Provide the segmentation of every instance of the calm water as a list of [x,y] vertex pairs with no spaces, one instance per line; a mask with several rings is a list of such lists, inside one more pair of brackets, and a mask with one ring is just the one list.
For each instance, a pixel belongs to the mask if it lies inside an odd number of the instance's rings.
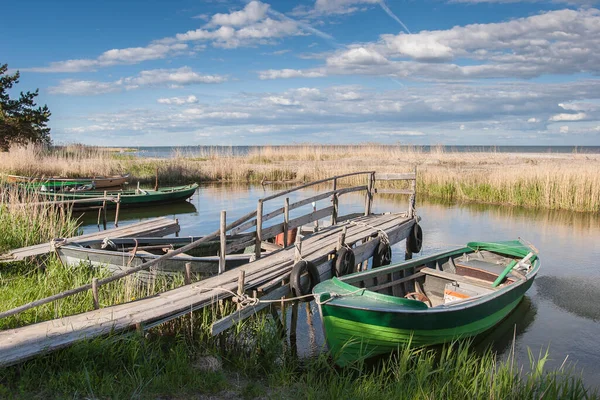
[[[154,147],[132,147],[136,151],[126,154],[130,154],[145,158],[167,158],[172,157],[176,154],[193,157],[211,154],[226,155],[246,155],[250,151],[256,148],[252,146],[158,146]],[[572,153],[576,152],[581,153],[596,154],[600,153],[600,146],[487,146],[464,145],[460,146],[441,146],[445,152],[488,152],[511,153]],[[439,146],[420,145],[410,146],[399,146],[391,145],[399,148],[418,149],[423,152],[429,152],[433,146],[437,150]],[[274,146],[277,147],[286,147],[284,146]]]
[[[536,354],[550,346],[551,366],[559,366],[567,356],[582,372],[587,384],[600,386],[600,305],[600,218],[598,214],[540,211],[495,206],[469,205],[445,205],[418,201],[418,213],[422,218],[424,237],[422,255],[427,255],[475,240],[503,240],[521,237],[531,242],[539,249],[542,266],[536,281],[524,300],[510,317],[480,340],[483,344],[493,341],[495,349],[505,354],[509,348],[516,328],[516,353],[520,363],[528,364],[527,348]],[[220,210],[227,210],[227,221],[232,221],[254,209],[258,198],[276,192],[274,188],[263,189],[259,186],[244,186],[218,185],[201,187],[190,202],[174,205],[121,211],[121,225],[159,216],[178,217],[182,228],[181,236],[206,234],[218,230]],[[323,339],[317,310],[313,304],[314,318],[313,330],[306,322],[306,310],[302,304],[298,338],[299,353],[311,355],[322,347]],[[375,197],[374,212],[405,211],[407,200],[401,196]],[[363,210],[364,196],[356,194],[347,194],[340,199],[340,213],[356,212]],[[402,261],[404,254],[404,242],[393,247],[394,261]],[[97,230],[94,216],[89,216],[84,222],[86,232]],[[292,195],[292,200],[310,195],[311,190]],[[266,207],[265,212],[283,206],[282,201]],[[320,208],[328,205],[326,200],[316,206]]]

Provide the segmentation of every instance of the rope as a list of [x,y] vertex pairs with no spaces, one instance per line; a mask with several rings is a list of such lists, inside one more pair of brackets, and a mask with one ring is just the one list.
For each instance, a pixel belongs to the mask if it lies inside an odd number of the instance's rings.
[[[250,306],[256,306],[262,303],[267,304],[292,302],[315,296],[310,294],[282,299],[268,300],[264,300],[256,297],[252,297],[245,294],[240,294],[236,293],[231,290],[221,287],[211,287],[213,288],[203,287],[200,291],[206,291],[217,290],[225,292],[229,294],[233,297],[235,303],[240,304],[244,308]],[[334,299],[352,296],[359,292],[364,292],[367,288],[360,288],[352,292],[345,294],[341,294],[334,292],[329,293],[331,297],[325,301],[321,302],[315,298],[315,302],[319,305],[326,304]]]
[[379,232],[381,242],[389,245],[390,243],[389,237],[387,233],[382,229],[363,222],[357,221],[350,221],[350,225],[354,225],[361,226],[373,229]]
[[110,245],[110,248],[116,249],[117,247],[113,241],[109,238],[108,237],[104,238],[101,245],[101,249],[105,249],[109,247]]

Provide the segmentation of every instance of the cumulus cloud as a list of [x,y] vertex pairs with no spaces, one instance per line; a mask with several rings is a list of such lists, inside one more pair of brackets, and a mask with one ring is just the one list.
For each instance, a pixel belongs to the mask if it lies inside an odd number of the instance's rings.
[[142,87],[171,85],[176,87],[197,84],[212,84],[225,82],[228,78],[218,75],[203,75],[194,71],[189,67],[183,67],[176,69],[159,69],[142,71],[136,76],[122,78],[112,82],[87,81],[68,79],[60,80],[59,85],[49,88],[50,93],[54,94],[73,95],[95,95],[126,90],[134,90]]
[[268,43],[287,36],[293,36],[306,34],[302,24],[271,10],[269,5],[256,0],[248,3],[243,9],[226,14],[214,14],[204,27],[177,34],[173,36],[157,40],[143,47],[134,47],[108,50],[96,58],[80,59],[52,62],[48,66],[31,68],[25,70],[36,72],[72,72],[91,71],[100,68],[123,64],[134,64],[150,60],[162,59],[188,53],[193,53],[203,50],[202,46],[194,46],[191,50],[186,42],[211,42],[214,47],[233,48]]
[[272,70],[259,72],[260,79],[271,79],[291,77],[319,77],[325,75],[341,75],[358,74],[396,77],[406,79],[444,79],[448,80],[484,78],[531,78],[549,74],[600,73],[600,13],[597,9],[570,10],[566,9],[547,12],[525,18],[521,18],[505,22],[457,26],[447,30],[423,31],[413,34],[381,35],[379,42],[365,43],[322,55],[325,62],[323,66],[305,70]]
[[263,80],[283,78],[293,78],[304,77],[313,78],[326,76],[325,72],[316,71],[316,70],[309,71],[305,71],[293,69],[287,69],[277,70],[272,69],[268,70],[259,72],[259,79]]
[[94,69],[122,64],[135,64],[143,61],[159,59],[179,55],[188,49],[188,45],[184,43],[174,43],[172,44],[151,44],[145,47],[137,47],[109,50],[103,53],[95,59],[76,59],[49,63],[51,64],[46,67],[40,67],[25,69],[34,72],[77,72],[94,70]]
[[182,105],[192,103],[197,103],[198,101],[197,97],[193,95],[190,95],[186,97],[179,97],[161,98],[157,99],[158,104],[177,105]]
[[[391,141],[396,140],[438,142],[487,143],[497,141],[502,137],[529,138],[558,137],[560,126],[570,126],[566,132],[592,142],[599,139],[600,132],[595,129],[600,123],[600,117],[592,108],[600,90],[600,80],[590,79],[569,83],[501,82],[473,85],[462,83],[441,83],[410,85],[401,88],[391,87],[383,91],[374,91],[358,85],[319,87],[306,86],[282,91],[259,93],[240,93],[203,104],[201,100],[191,103],[188,95],[167,98],[160,103],[180,106],[148,110],[134,109],[86,117],[84,121],[70,127],[71,132],[104,132],[108,135],[167,135],[173,132],[189,133],[190,138],[198,132],[211,135],[221,142],[244,135],[259,135],[264,142],[280,139],[334,141],[360,141],[367,134],[372,140]],[[561,114],[575,114],[582,112],[580,108],[590,109],[585,120],[554,121],[551,117]],[[284,131],[287,135],[274,135]]]
[[571,114],[563,113],[554,115],[549,118],[549,121],[557,122],[562,121],[577,121],[582,120],[586,118],[586,114],[582,112],[581,113]]

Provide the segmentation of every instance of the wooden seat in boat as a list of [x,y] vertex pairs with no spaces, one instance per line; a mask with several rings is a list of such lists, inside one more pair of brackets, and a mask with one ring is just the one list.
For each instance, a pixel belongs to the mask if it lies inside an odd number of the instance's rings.
[[[494,282],[507,266],[505,265],[474,258],[470,259],[463,259],[459,258],[454,260],[457,275],[460,275],[474,278],[490,282]],[[506,282],[512,282],[515,280],[508,277]]]

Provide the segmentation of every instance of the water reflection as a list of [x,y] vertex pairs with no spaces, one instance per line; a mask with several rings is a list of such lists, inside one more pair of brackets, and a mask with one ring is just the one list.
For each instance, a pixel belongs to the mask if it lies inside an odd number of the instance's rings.
[[536,282],[539,293],[542,298],[552,301],[555,305],[572,314],[595,321],[600,321],[600,307],[598,307],[598,299],[600,299],[600,282],[577,277],[566,279],[553,276],[541,276]]
[[[424,232],[423,250],[419,256],[427,255],[475,240],[504,240],[522,237],[533,243],[539,250],[542,264],[539,274],[524,300],[501,324],[477,338],[479,347],[490,345],[501,354],[511,348],[515,324],[516,328],[515,354],[521,364],[528,363],[528,348],[536,353],[540,349],[549,347],[552,360],[548,362],[549,368],[558,367],[567,355],[582,369],[584,378],[591,386],[600,382],[600,351],[597,346],[597,334],[600,330],[600,308],[594,302],[600,295],[600,272],[600,215],[596,213],[579,213],[472,204],[446,204],[417,198],[417,210]],[[190,202],[135,210],[121,210],[123,223],[159,216],[172,216],[178,218],[182,227],[182,236],[207,234],[218,229],[221,210],[227,210],[227,220],[232,221],[255,209],[257,199],[279,191],[285,186],[229,185],[207,185],[200,188]],[[305,305],[300,305],[297,332],[299,356],[312,356],[323,349],[324,340],[317,307],[311,302],[312,314],[308,316]],[[395,195],[376,195],[373,207],[374,212],[406,211],[408,196]],[[340,197],[340,214],[364,211],[364,193],[351,193]],[[393,263],[404,259],[404,243],[393,245]],[[289,194],[291,203],[312,194],[314,188]],[[284,206],[282,198],[265,205],[265,212]],[[90,224],[86,229],[96,229],[97,214],[93,213],[84,220]],[[317,203],[318,208],[329,206],[328,199]],[[291,312],[287,311],[287,328]],[[273,218],[272,223],[282,222]]]
[[507,350],[511,347],[513,340],[518,340],[521,335],[525,333],[536,317],[537,311],[536,306],[528,296],[525,296],[516,308],[499,324],[487,331],[475,337],[473,341],[476,350],[483,351],[490,347],[494,351],[501,353]]

